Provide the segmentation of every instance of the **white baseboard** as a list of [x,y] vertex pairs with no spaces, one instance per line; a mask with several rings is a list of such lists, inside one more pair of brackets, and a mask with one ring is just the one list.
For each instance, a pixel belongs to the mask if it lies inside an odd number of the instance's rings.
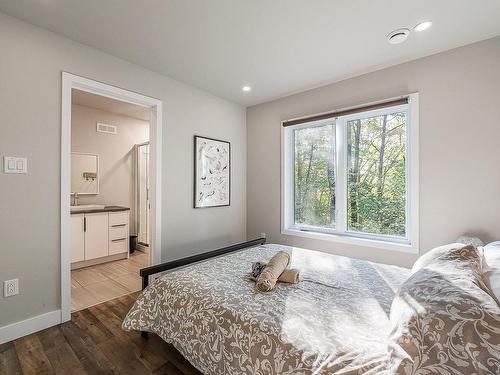
[[6,326],[0,327],[0,344],[2,344],[16,339],[39,331],[61,323],[61,310],[56,310],[43,314],[18,322]]
[[103,264],[105,263],[128,258],[128,252],[124,252],[126,253],[117,254],[89,260],[71,263],[70,267],[71,271],[81,268],[87,267],[99,264]]
[[140,244],[137,244],[136,249],[137,250],[142,252],[148,254],[150,253],[150,249],[149,246],[145,246]]

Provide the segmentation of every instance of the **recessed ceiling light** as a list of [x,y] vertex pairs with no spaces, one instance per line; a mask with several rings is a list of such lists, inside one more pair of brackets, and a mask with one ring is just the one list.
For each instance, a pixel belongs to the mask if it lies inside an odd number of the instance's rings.
[[247,92],[251,91],[251,87],[249,86],[243,86],[242,89],[242,91]]
[[430,21],[425,21],[418,24],[414,27],[415,31],[419,31],[417,32],[423,31],[429,28],[432,24],[432,22]]
[[391,33],[387,35],[387,39],[390,44],[399,44],[404,42],[407,38],[410,32],[411,31],[405,28],[401,28],[403,29],[398,29],[391,32]]

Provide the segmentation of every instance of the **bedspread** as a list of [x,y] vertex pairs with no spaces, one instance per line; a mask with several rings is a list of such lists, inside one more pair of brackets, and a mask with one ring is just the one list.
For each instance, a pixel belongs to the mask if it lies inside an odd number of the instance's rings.
[[[173,271],[158,278],[141,294],[123,322],[123,329],[154,332],[173,345],[197,368],[206,375],[231,374],[273,375],[278,374],[382,374],[387,365],[387,337],[390,331],[389,314],[394,295],[409,273],[408,269],[337,256],[305,249],[270,244],[255,247]],[[301,281],[297,284],[278,283],[273,292],[263,293],[256,291],[254,283],[246,278],[253,262],[269,260],[278,251],[287,251],[291,256],[290,267],[300,269]]]

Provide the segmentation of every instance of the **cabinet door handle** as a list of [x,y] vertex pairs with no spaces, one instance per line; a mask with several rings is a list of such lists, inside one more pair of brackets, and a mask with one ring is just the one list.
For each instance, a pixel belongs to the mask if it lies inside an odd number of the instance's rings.
[[87,228],[87,224],[86,217],[84,217],[83,225],[84,229],[84,232],[86,232]]
[[125,238],[121,238],[119,239],[115,239],[111,241],[114,242],[123,241],[127,239]]
[[116,224],[114,225],[110,226],[112,227],[122,227],[127,225],[125,224]]

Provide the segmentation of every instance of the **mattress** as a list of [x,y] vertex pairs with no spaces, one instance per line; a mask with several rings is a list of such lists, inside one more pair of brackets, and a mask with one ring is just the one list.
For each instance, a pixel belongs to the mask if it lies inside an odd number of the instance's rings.
[[[230,374],[381,374],[387,366],[387,337],[390,332],[389,312],[395,293],[409,275],[409,269],[348,258],[289,246],[267,244],[213,259],[165,274],[157,279],[141,294],[123,322],[123,329],[153,332],[175,346],[185,358],[206,375]],[[291,267],[300,269],[301,281],[296,284],[278,283],[273,291],[266,293],[256,292],[254,283],[247,278],[252,262],[269,260],[277,251],[287,251],[291,257]]]

